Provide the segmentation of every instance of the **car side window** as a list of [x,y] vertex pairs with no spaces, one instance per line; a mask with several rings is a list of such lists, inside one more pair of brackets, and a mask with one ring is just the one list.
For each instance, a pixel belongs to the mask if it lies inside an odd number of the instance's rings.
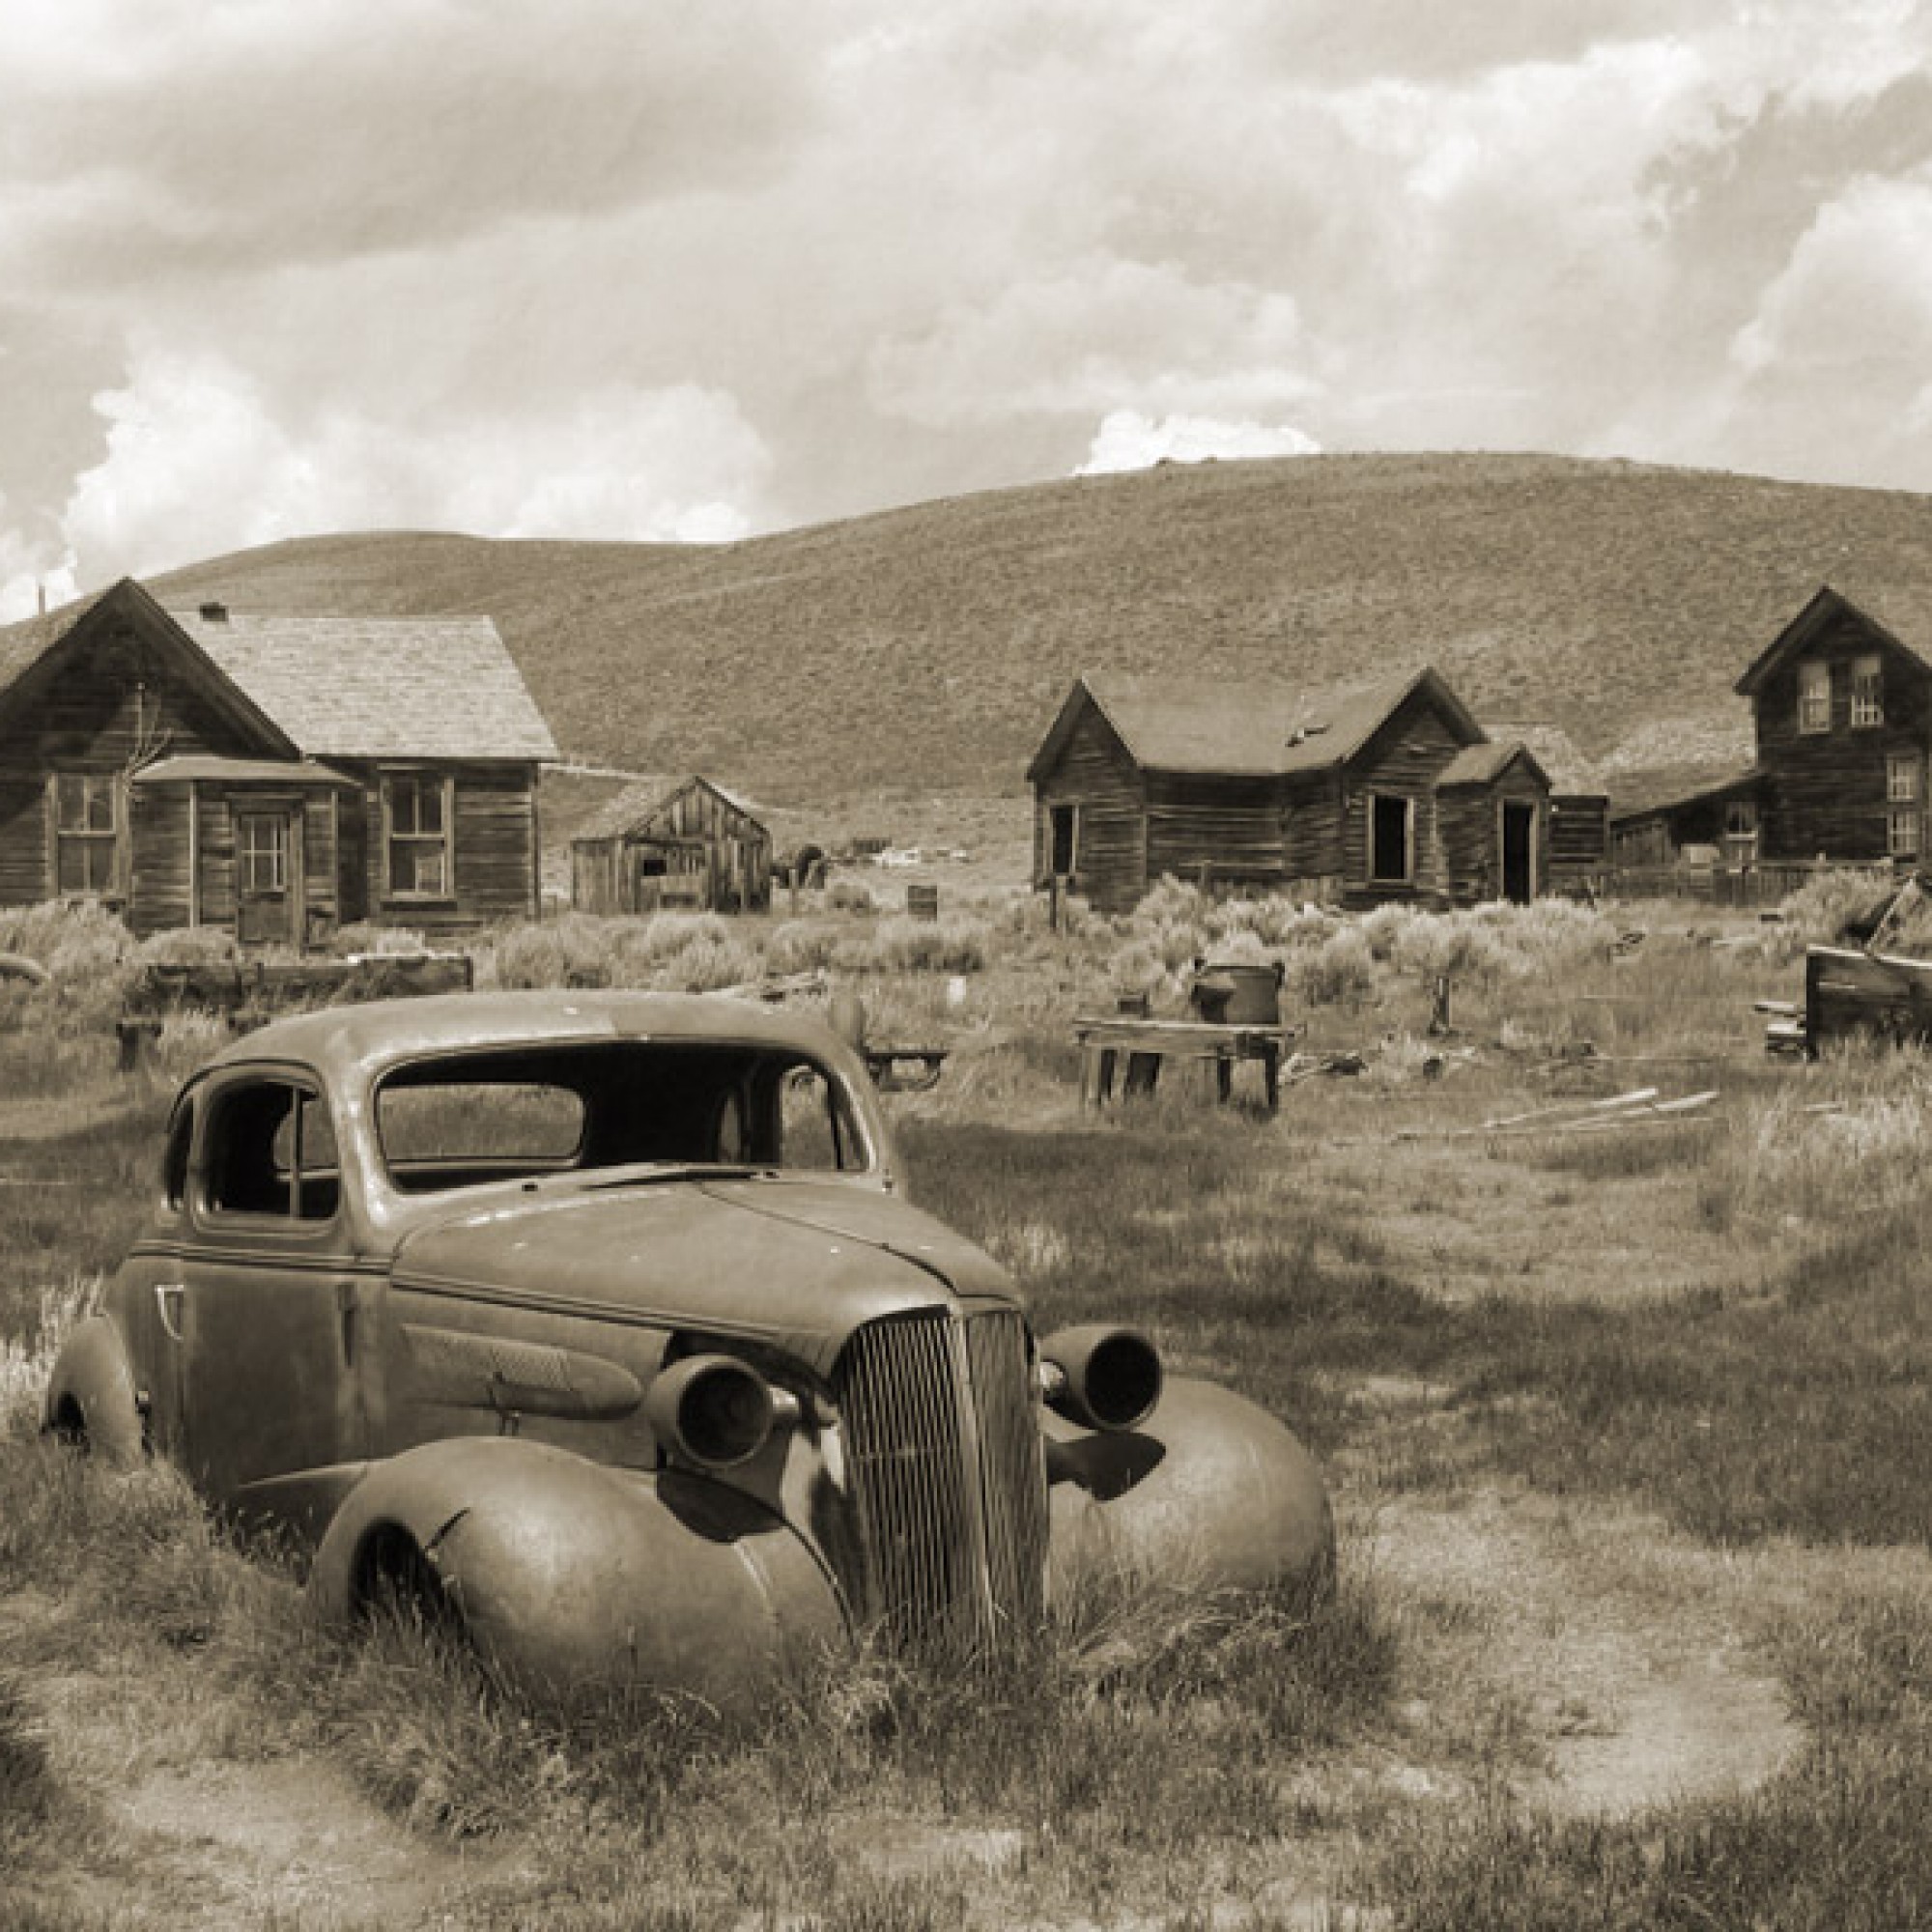
[[867,1154],[839,1087],[816,1066],[799,1065],[786,1071],[781,1089],[781,1137],[780,1165],[786,1170],[835,1172],[864,1167]]
[[275,1216],[313,1223],[332,1219],[340,1200],[340,1172],[327,1112],[319,1094],[297,1083],[277,1078],[237,1084],[220,1090],[212,1099],[209,1118],[207,1205],[212,1212]]

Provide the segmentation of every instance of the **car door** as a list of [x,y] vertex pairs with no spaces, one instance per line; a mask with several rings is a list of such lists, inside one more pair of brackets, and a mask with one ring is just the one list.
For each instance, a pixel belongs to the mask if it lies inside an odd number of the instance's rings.
[[297,1069],[244,1068],[212,1081],[202,1099],[197,1169],[190,1186],[192,1234],[169,1310],[183,1354],[181,1461],[210,1499],[270,1516],[299,1513],[313,1476],[366,1454],[370,1345],[366,1284],[350,1249],[332,1122],[319,1081]]

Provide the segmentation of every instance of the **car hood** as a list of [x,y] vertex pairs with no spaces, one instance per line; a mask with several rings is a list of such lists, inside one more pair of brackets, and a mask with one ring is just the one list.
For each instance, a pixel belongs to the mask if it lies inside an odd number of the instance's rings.
[[855,1328],[884,1316],[947,1305],[963,1296],[1015,1297],[1011,1281],[983,1252],[946,1226],[893,1197],[841,1184],[768,1177],[695,1179],[646,1175],[636,1179],[588,1181],[513,1201],[494,1200],[413,1231],[398,1248],[392,1272],[399,1287],[504,1304],[762,1340],[780,1347],[825,1374]]

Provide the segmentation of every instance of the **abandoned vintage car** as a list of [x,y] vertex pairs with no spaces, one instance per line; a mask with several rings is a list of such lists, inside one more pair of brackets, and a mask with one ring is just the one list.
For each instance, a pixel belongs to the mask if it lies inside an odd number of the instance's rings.
[[1012,1282],[982,1251],[913,1208],[864,1058],[819,1023],[726,997],[495,993],[397,1000],[283,1019],[237,1041],[185,1085],[169,1120],[156,1221],[58,1355],[46,1399],[48,1427],[114,1458],[170,1457],[224,1515],[279,1527],[312,1551],[309,1588],[333,1615],[398,1592],[448,1615],[508,1675],[559,1690],[629,1679],[732,1702],[814,1648],[872,1630],[896,1642],[995,1646],[1092,1566],[1122,1564],[1208,1588],[1322,1583],[1333,1554],[1329,1506],[1315,1465],[1290,1432],[1258,1406],[1214,1385],[1163,1377],[1152,1347],[1128,1329],[1080,1328],[1037,1340]]

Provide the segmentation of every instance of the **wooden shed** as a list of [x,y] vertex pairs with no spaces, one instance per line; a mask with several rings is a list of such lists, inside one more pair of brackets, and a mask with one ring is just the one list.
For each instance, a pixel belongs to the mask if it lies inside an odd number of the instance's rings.
[[[1035,884],[1060,879],[1102,910],[1126,910],[1164,873],[1234,890],[1284,893],[1355,907],[1392,901],[1441,902],[1503,892],[1506,874],[1530,897],[1542,890],[1548,781],[1520,745],[1498,749],[1438,673],[1426,667],[1349,689],[1310,692],[1274,684],[1230,686],[1090,675],[1076,681],[1027,772],[1035,792]],[[1451,793],[1441,783],[1463,753],[1478,746],[1485,755],[1459,768]],[[1506,799],[1534,815],[1505,812]]]
[[636,914],[668,907],[734,913],[770,908],[773,857],[772,836],[747,804],[703,777],[694,776],[635,781],[585,823],[572,839],[572,903],[578,910],[605,914]]
[[1548,838],[1544,867],[1545,890],[1555,893],[1577,893],[1595,889],[1602,882],[1608,861],[1608,790],[1597,769],[1582,755],[1567,733],[1554,725],[1503,724],[1490,727],[1497,740],[1520,742],[1547,776],[1549,787]]
[[251,943],[319,944],[344,923],[374,919],[445,936],[537,909],[537,768],[555,749],[503,643],[487,618],[290,618],[232,613],[218,602],[171,612],[129,579],[103,592],[0,634],[0,904],[91,897],[121,907],[135,933],[208,924]]

